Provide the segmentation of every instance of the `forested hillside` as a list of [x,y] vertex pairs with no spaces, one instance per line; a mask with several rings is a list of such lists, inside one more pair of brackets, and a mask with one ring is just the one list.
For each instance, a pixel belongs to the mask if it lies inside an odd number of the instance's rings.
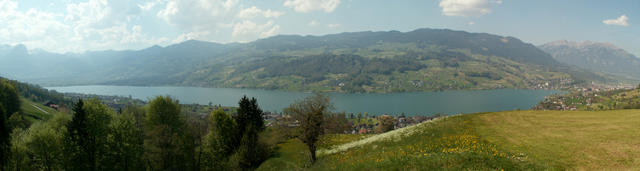
[[24,46],[4,47],[8,53],[0,54],[0,59],[11,62],[1,64],[0,73],[11,78],[47,85],[107,84],[114,85],[170,85],[216,87],[258,88],[300,91],[379,92],[426,91],[457,89],[534,88],[549,88],[556,89],[594,82],[611,82],[610,77],[558,63],[548,54],[532,45],[515,38],[481,33],[473,33],[443,29],[419,29],[409,32],[358,32],[316,36],[281,35],[246,43],[220,44],[193,40],[165,47],[156,46],[136,51],[101,51],[78,54],[58,54],[41,51],[28,52]]

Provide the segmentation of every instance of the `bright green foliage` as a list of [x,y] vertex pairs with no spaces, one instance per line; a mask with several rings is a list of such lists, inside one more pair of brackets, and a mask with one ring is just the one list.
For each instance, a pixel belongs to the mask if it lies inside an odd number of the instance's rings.
[[176,132],[183,127],[183,119],[180,115],[181,108],[177,101],[173,100],[171,97],[165,96],[159,96],[150,101],[148,111],[146,116],[147,120],[147,124],[152,127],[155,126],[165,126],[171,129],[170,132]]
[[115,116],[110,126],[111,133],[108,137],[108,149],[107,158],[110,160],[104,160],[104,164],[109,167],[109,170],[144,170],[144,163],[143,159],[144,149],[144,134],[143,130],[139,128],[133,113],[122,113],[122,114]]
[[107,147],[109,143],[107,139],[110,133],[110,126],[113,116],[113,112],[108,106],[104,105],[97,99],[92,99],[81,105],[83,107],[79,109],[80,102],[76,105],[74,117],[68,126],[67,142],[68,162],[71,162],[66,166],[73,170],[96,170],[96,169],[100,170],[111,167],[104,162],[111,160],[105,155],[109,152]]
[[72,163],[63,163],[64,153],[63,148],[65,144],[64,141],[64,126],[70,119],[67,115],[59,114],[55,114],[53,118],[45,122],[35,122],[30,128],[25,130],[18,128],[12,134],[11,160],[8,167],[18,170],[62,170],[64,165],[69,165]]
[[213,111],[209,117],[209,132],[206,138],[208,151],[210,158],[208,158],[207,168],[213,170],[221,170],[229,167],[227,163],[229,157],[234,151],[234,147],[233,143],[234,133],[235,128],[236,128],[234,120],[227,114],[221,109]]
[[165,96],[159,96],[150,101],[146,117],[146,121],[145,125],[147,129],[145,143],[145,155],[148,160],[148,168],[154,170],[169,170],[182,168],[185,162],[181,161],[185,157],[181,156],[180,146],[179,146],[181,139],[180,135],[183,134],[184,121],[180,114],[180,107],[177,101]]
[[304,143],[306,144],[311,155],[311,161],[313,164],[316,160],[316,151],[318,138],[324,133],[324,118],[329,115],[332,109],[332,106],[327,95],[317,93],[313,96],[308,97],[301,101],[296,102],[290,105],[290,107],[285,109],[284,112],[300,122],[300,126],[298,127],[299,133],[298,138]]

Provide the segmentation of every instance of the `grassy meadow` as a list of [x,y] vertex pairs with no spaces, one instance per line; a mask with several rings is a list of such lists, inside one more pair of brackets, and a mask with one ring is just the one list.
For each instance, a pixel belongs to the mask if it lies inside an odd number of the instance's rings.
[[32,121],[32,122],[38,120],[47,120],[53,116],[53,114],[58,113],[56,110],[49,107],[43,106],[42,104],[34,102],[24,98],[21,98],[21,105],[20,107],[23,114],[24,112],[25,119]]
[[[320,146],[318,161],[312,165],[308,162],[309,156],[305,145],[295,138],[278,145],[278,154],[263,163],[258,170],[426,170],[544,170],[548,169],[555,170],[576,169],[581,170],[606,169],[623,170],[634,169],[640,166],[640,149],[637,145],[640,141],[640,110],[616,110],[612,111],[514,111],[460,115],[417,125],[398,131],[366,136],[356,135],[330,135],[323,137],[323,143],[328,145]],[[350,143],[358,145],[351,148],[335,150]]]
[[473,121],[479,124],[476,129],[480,136],[503,149],[511,151],[521,151],[529,156],[531,160],[546,167],[559,169],[568,168],[583,170],[600,170],[604,169],[621,170],[638,169],[640,165],[640,130],[640,110],[612,110],[606,111],[517,111],[482,114],[473,116]]

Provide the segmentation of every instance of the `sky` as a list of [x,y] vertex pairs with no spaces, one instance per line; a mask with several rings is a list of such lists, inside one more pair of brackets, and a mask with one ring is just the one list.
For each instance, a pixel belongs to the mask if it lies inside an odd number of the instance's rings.
[[0,0],[0,43],[9,45],[24,44],[31,50],[41,49],[58,53],[106,50],[142,49],[154,45],[166,46],[192,39],[221,43],[246,42],[281,34],[312,35],[321,35],[345,32],[372,31],[387,31],[394,30],[406,32],[421,28],[442,28],[472,32],[481,32],[514,37],[536,45],[558,40],[610,42],[637,56],[640,56],[640,1],[636,0],[537,0],[533,1],[513,0],[119,0],[115,1],[99,0],[61,0],[53,1],[31,0]]

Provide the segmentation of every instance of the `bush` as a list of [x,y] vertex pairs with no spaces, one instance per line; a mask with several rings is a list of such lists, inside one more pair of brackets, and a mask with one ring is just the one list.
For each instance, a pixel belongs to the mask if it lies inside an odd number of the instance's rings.
[[387,115],[383,115],[378,117],[379,123],[375,130],[376,133],[382,133],[393,130],[395,125],[395,119],[391,116]]

